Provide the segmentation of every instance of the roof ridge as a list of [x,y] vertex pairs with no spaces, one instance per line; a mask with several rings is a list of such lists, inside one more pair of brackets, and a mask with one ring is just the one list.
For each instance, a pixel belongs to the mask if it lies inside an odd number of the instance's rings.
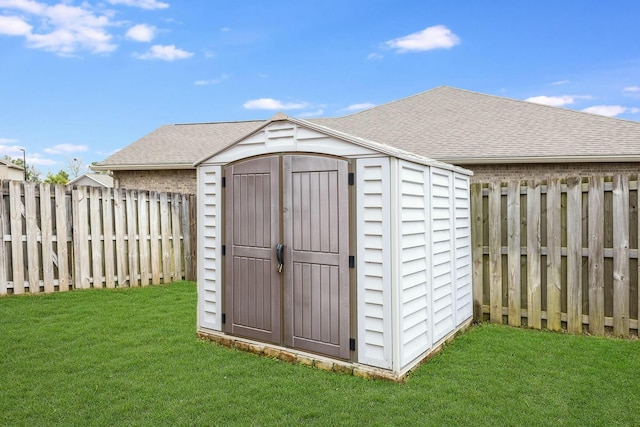
[[183,123],[178,123],[163,125],[166,126],[180,126],[199,125],[222,124],[245,123],[259,122],[263,122],[266,120],[255,119],[251,119],[253,120],[238,120],[232,121],[210,122],[205,122]]

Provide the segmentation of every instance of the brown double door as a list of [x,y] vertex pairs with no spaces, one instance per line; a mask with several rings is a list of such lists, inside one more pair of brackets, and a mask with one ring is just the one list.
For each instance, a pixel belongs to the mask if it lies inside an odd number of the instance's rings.
[[[349,359],[349,227],[348,166],[346,161],[334,158],[308,155],[273,155],[238,162],[225,168],[226,182],[226,208],[225,223],[226,237],[225,286],[226,332],[345,359]],[[279,255],[277,248],[279,244],[283,245]]]

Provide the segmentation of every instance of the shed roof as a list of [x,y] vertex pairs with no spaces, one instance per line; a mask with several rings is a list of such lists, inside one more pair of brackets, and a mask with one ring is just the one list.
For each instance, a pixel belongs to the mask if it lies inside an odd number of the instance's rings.
[[[456,164],[526,162],[609,161],[640,161],[640,123],[473,92],[446,86],[437,88],[343,117],[310,119],[306,121],[358,138],[386,145],[422,156]],[[97,169],[154,169],[187,168],[203,158],[217,152],[261,127],[265,121],[246,121],[163,126],[99,163]]]

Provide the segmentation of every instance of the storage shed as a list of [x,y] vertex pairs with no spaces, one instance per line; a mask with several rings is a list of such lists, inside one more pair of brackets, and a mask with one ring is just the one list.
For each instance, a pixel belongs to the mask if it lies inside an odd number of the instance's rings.
[[198,183],[198,334],[212,340],[267,354],[284,353],[287,357],[326,366],[327,361],[342,370],[399,379],[471,321],[472,311],[469,176],[471,172],[392,147],[279,113],[233,144],[197,163]]

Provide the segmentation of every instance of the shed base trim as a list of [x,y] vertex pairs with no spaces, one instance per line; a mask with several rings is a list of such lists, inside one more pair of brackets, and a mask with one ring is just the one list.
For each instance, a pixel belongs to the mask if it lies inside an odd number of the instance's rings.
[[304,365],[327,371],[346,374],[368,379],[375,379],[399,382],[404,382],[408,374],[440,351],[444,345],[452,340],[472,323],[472,319],[469,319],[444,338],[435,346],[411,363],[400,372],[395,372],[357,363],[341,361],[302,351],[230,335],[221,332],[203,328],[198,328],[197,335],[201,339],[210,341],[223,346],[271,358],[276,358],[291,363]]

